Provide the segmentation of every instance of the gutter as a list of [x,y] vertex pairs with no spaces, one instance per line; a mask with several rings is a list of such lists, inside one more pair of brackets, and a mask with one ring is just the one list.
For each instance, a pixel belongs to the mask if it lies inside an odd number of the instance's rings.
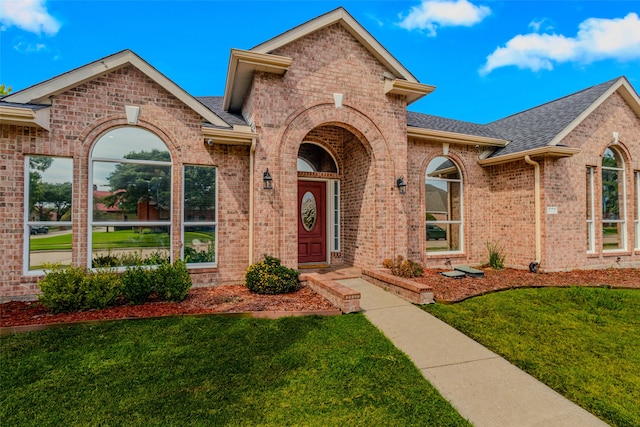
[[534,166],[534,187],[535,209],[535,242],[536,250],[535,261],[529,265],[532,272],[540,265],[541,259],[541,201],[540,178],[540,164],[537,162],[532,160],[530,156],[526,155],[524,158],[527,164]]

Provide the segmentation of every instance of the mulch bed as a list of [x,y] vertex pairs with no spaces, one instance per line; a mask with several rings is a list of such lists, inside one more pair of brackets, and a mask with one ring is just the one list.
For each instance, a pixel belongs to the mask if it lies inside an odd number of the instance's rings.
[[178,303],[172,302],[151,302],[140,305],[123,305],[100,310],[91,310],[79,312],[51,314],[38,302],[14,301],[0,304],[0,327],[8,327],[28,325],[136,318],[142,318],[191,314],[262,312],[318,312],[328,310],[336,310],[335,306],[305,285],[295,292],[279,295],[262,295],[251,293],[245,286],[235,285],[224,285],[204,288],[192,288],[184,301]]
[[505,269],[501,270],[495,270],[488,268],[483,270],[485,274],[485,278],[477,278],[465,277],[461,279],[453,279],[445,277],[439,273],[445,270],[426,270],[421,278],[412,279],[432,287],[436,302],[458,302],[470,297],[500,290],[525,287],[574,286],[602,286],[630,288],[640,288],[640,269],[614,269],[592,270],[577,270],[568,272],[546,273],[532,273],[526,270]]
[[[334,305],[305,285],[295,292],[281,295],[261,295],[250,293],[245,286],[223,286],[191,289],[186,299],[181,303],[153,302],[137,306],[123,305],[101,310],[94,310],[72,313],[50,314],[37,302],[22,302],[16,301],[0,304],[0,327],[117,319],[154,317],[189,314],[263,312],[317,312],[337,309]],[[495,291],[523,287],[566,286],[603,286],[633,288],[640,288],[640,269],[579,270],[565,273],[533,273],[523,270],[505,269],[497,271],[485,269],[485,278],[471,278],[455,279],[447,278],[439,274],[442,270],[429,269],[424,272],[423,276],[414,280],[429,285],[433,290],[437,302],[454,302]]]

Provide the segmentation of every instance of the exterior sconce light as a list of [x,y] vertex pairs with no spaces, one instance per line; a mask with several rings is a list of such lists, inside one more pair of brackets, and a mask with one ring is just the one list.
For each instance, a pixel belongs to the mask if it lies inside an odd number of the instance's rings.
[[263,178],[264,184],[263,188],[266,190],[270,190],[274,187],[272,187],[272,182],[273,180],[269,172],[268,167],[265,172],[263,174]]
[[397,180],[397,186],[400,194],[406,194],[406,187],[407,185],[405,181],[404,180],[404,176],[400,176]]

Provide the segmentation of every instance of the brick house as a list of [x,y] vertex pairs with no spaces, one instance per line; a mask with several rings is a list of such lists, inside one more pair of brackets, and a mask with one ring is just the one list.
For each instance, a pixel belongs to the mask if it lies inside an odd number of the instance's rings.
[[[196,285],[242,282],[246,267],[269,253],[290,267],[334,265],[379,266],[384,259],[402,255],[433,268],[447,263],[479,265],[487,260],[487,242],[504,245],[507,266],[548,271],[640,265],[640,98],[624,76],[489,124],[474,124],[407,111],[409,105],[435,89],[420,82],[341,7],[248,50],[231,50],[224,96],[194,98],[130,50],[120,52],[0,99],[1,145],[0,182],[3,256],[0,262],[0,299],[33,296],[47,263],[96,267],[104,257],[116,258],[160,256],[186,259]],[[53,222],[31,215],[36,206],[53,208],[64,205],[70,213]],[[31,234],[34,229],[48,226],[48,235]]]

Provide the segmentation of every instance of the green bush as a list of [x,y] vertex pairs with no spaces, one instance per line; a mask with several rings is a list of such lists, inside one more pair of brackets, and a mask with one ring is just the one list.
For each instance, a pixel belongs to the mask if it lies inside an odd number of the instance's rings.
[[121,277],[124,298],[130,303],[136,305],[145,303],[154,292],[155,290],[154,276],[153,271],[146,267],[139,265],[132,266],[129,266],[123,273]]
[[389,259],[385,259],[382,264],[385,268],[390,269],[392,274],[400,277],[409,278],[420,277],[423,273],[423,268],[420,264],[408,259],[406,260],[401,256],[399,254],[395,260]]
[[46,276],[39,283],[42,293],[38,299],[47,310],[56,313],[92,309],[101,309],[114,304],[122,293],[121,283],[117,274],[107,271],[90,272],[81,267],[69,267],[65,268],[54,268],[48,271]]
[[502,269],[504,266],[504,261],[506,257],[504,253],[504,246],[491,242],[487,242],[486,245],[489,255],[489,264],[493,269],[498,270]]
[[265,255],[265,259],[250,266],[247,270],[245,277],[245,284],[250,291],[260,294],[278,294],[291,292],[297,290],[299,285],[299,271],[281,265],[280,259]]
[[192,285],[192,281],[188,270],[184,261],[178,260],[174,264],[164,263],[160,264],[156,269],[151,270],[155,287],[155,291],[158,298],[164,301],[171,301],[178,302],[184,300],[188,293]]

